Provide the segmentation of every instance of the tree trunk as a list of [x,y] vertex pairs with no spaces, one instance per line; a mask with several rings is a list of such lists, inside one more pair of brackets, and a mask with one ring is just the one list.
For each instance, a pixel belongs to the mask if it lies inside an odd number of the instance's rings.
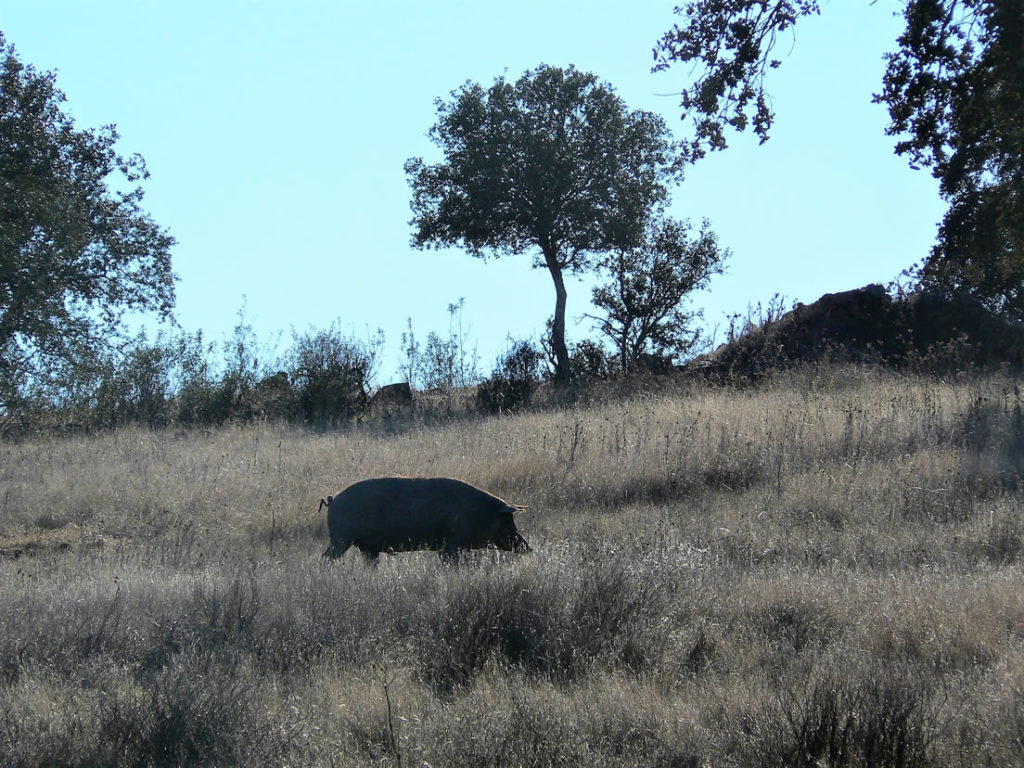
[[567,295],[563,277],[562,267],[557,257],[557,253],[551,248],[543,248],[545,261],[554,282],[556,293],[556,304],[552,327],[552,335],[551,342],[556,358],[555,383],[559,386],[569,384],[570,374],[569,355],[565,339],[565,315]]

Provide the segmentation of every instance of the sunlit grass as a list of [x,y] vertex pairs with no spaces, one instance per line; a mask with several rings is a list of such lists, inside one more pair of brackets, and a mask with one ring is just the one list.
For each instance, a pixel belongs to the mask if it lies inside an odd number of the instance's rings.
[[[747,388],[677,382],[646,393],[591,392],[580,404],[514,416],[435,423],[430,418],[322,434],[273,425],[190,432],[130,430],[92,436],[30,439],[0,445],[0,762],[5,764],[601,765],[1003,765],[1024,759],[1024,615],[1021,398],[1015,380],[995,375],[938,380],[853,368],[817,368],[781,375]],[[459,477],[527,507],[516,520],[535,551],[527,557],[475,552],[461,568],[446,567],[432,552],[385,557],[372,569],[353,552],[333,564],[320,558],[328,537],[319,499],[361,478],[394,474]]]

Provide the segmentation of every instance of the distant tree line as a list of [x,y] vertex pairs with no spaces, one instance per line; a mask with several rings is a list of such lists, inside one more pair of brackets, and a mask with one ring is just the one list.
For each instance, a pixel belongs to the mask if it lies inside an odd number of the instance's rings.
[[343,332],[337,323],[326,330],[293,333],[292,342],[282,356],[272,356],[266,346],[260,344],[250,325],[241,316],[231,338],[219,345],[205,340],[201,332],[159,332],[152,339],[145,331],[91,354],[61,361],[59,369],[47,376],[30,378],[19,392],[17,400],[5,404],[0,425],[6,432],[42,429],[106,429],[132,424],[191,427],[278,419],[325,428],[350,421],[365,412],[384,337],[379,332],[364,340]]
[[[276,344],[260,341],[242,311],[231,336],[220,343],[207,340],[201,332],[174,331],[140,332],[87,354],[61,359],[43,376],[30,377],[0,411],[0,435],[43,431],[95,431],[135,425],[157,428],[206,428],[232,423],[286,422],[318,429],[336,428],[391,414],[375,410],[373,397],[380,385],[381,354],[386,339],[380,329],[364,338],[344,330],[338,321],[326,329],[295,332],[283,353],[275,353]],[[489,375],[481,375],[477,353],[456,320],[446,335],[430,332],[425,354],[414,337],[411,320],[403,340],[399,375],[407,377],[416,393],[449,397],[461,392],[462,412],[511,413],[529,405],[540,384],[554,379],[555,359],[549,340],[509,339],[506,351],[498,356]],[[569,344],[571,373],[576,381],[608,379],[624,372],[620,359],[595,340]],[[462,301],[451,307],[461,312]]]
[[[232,338],[220,346],[188,331],[124,336],[124,313],[139,312],[173,321],[174,281],[169,252],[174,241],[141,207],[146,169],[143,158],[116,153],[116,129],[80,130],[63,110],[55,75],[24,64],[0,35],[0,427],[10,430],[41,427],[110,428],[130,423],[192,426],[276,418],[325,428],[358,418],[368,410],[384,336],[357,339],[337,327],[294,334],[290,348],[279,358],[260,347],[241,313]],[[463,298],[449,306],[449,334],[430,333],[421,346],[410,327],[402,339],[402,372],[411,386],[447,392],[479,385],[477,403],[484,411],[509,411],[526,404],[543,378],[559,380],[632,371],[643,354],[677,357],[690,351],[694,338],[680,304],[688,292],[705,285],[727,254],[706,228],[691,242],[688,224],[664,218],[660,206],[678,167],[665,123],[653,114],[628,110],[611,89],[590,74],[541,66],[512,85],[500,80],[488,91],[467,85],[451,105],[441,105],[433,137],[449,151],[447,164],[428,166],[416,159],[409,162],[420,245],[465,242],[477,255],[539,248],[560,292],[555,312],[540,342],[513,341],[485,379],[462,322]],[[617,350],[613,357],[597,342],[566,343],[563,270],[602,269],[610,283],[594,291],[595,304],[610,314],[597,325]],[[469,184],[469,196],[451,190]]]

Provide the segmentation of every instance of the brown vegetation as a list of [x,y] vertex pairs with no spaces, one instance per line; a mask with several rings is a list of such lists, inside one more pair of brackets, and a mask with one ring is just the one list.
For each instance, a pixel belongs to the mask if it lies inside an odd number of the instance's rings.
[[[188,433],[131,428],[89,437],[45,437],[0,444],[0,763],[11,766],[205,764],[398,765],[899,766],[1020,764],[1024,759],[1024,520],[1024,404],[1018,381],[1001,373],[936,379],[855,367],[815,367],[779,374],[742,388],[662,381],[659,393],[604,399],[540,413],[314,434],[292,427],[249,426]],[[320,559],[328,535],[318,500],[360,478],[395,474],[457,477],[529,506],[516,520],[535,550],[527,557],[478,552],[456,569],[425,552],[396,555],[369,569],[354,552],[333,563]]]

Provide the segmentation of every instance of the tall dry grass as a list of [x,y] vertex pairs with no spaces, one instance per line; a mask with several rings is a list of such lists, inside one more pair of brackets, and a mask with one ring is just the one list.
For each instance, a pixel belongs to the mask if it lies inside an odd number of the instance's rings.
[[[125,430],[91,437],[45,438],[0,444],[0,759],[4,765],[300,764],[305,765],[1006,765],[1024,762],[1024,593],[1022,589],[1024,430],[1019,382],[1000,374],[936,380],[848,367],[806,369],[743,388],[661,383],[656,391],[594,394],[575,406],[509,417],[436,423],[414,420],[319,435],[272,425],[189,433]],[[376,570],[352,553],[334,564],[320,559],[327,535],[318,499],[360,478],[393,474],[457,476],[527,506],[518,523],[536,552],[523,558],[482,552],[455,569],[427,552],[384,558]]]

